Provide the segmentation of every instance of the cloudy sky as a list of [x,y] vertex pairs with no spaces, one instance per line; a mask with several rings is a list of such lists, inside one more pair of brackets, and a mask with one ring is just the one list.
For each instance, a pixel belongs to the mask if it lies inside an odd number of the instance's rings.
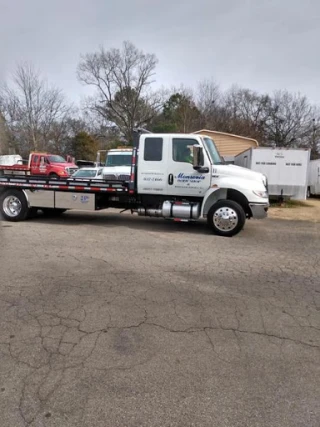
[[76,77],[76,69],[81,53],[93,52],[101,45],[107,47],[121,47],[123,40],[130,40],[139,48],[150,53],[155,53],[159,61],[157,69],[157,84],[170,86],[183,84],[194,88],[201,79],[215,79],[224,89],[236,84],[263,92],[284,88],[305,94],[314,102],[320,104],[320,59],[318,45],[320,33],[320,2],[316,0],[97,0],[0,0],[0,79],[6,79],[18,61],[27,60],[37,66],[50,81],[63,89],[70,100],[77,102],[86,92]]

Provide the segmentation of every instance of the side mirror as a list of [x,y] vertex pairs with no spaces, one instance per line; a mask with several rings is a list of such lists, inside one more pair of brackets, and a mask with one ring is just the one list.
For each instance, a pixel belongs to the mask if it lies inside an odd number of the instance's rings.
[[202,167],[204,164],[203,152],[203,148],[201,146],[197,145],[193,145],[192,150],[193,148],[193,167],[194,169],[198,169]]

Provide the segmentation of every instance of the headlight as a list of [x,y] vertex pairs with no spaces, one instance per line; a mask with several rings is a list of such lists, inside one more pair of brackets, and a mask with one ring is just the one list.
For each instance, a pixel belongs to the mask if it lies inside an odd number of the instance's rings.
[[253,193],[257,196],[261,198],[268,198],[268,192],[266,191],[253,191]]

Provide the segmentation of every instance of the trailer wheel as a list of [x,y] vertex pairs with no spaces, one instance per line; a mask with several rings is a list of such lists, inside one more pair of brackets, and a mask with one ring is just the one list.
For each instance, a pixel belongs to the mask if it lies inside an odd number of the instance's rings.
[[24,193],[22,191],[13,189],[9,189],[0,194],[0,210],[2,215],[6,220],[14,222],[22,221],[27,218],[30,210],[28,206],[27,200]]
[[306,197],[309,198],[311,198],[311,194],[310,187],[307,188],[307,193]]
[[40,210],[42,210],[45,217],[57,217],[64,213],[66,210],[67,209],[51,208],[44,208]]
[[212,230],[216,234],[221,236],[230,237],[235,235],[239,233],[243,228],[245,224],[246,218],[245,212],[241,205],[231,200],[218,200],[210,209],[207,216],[207,221],[208,225]]

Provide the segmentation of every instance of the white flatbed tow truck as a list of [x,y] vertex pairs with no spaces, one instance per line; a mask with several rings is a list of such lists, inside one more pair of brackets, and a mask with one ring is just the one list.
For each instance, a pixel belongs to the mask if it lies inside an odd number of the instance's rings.
[[32,217],[40,210],[49,215],[57,216],[70,209],[88,211],[115,208],[144,216],[160,217],[177,221],[194,221],[205,218],[211,230],[216,234],[223,236],[234,236],[242,230],[247,219],[253,218],[262,219],[266,217],[269,205],[266,177],[262,174],[240,167],[225,164],[220,156],[212,139],[205,136],[193,134],[153,134],[140,129],[135,131],[131,163],[131,172],[128,180],[65,179],[52,179],[44,177],[13,175],[11,168],[10,174],[6,174],[5,166],[0,167],[0,213],[6,221],[21,221]]

